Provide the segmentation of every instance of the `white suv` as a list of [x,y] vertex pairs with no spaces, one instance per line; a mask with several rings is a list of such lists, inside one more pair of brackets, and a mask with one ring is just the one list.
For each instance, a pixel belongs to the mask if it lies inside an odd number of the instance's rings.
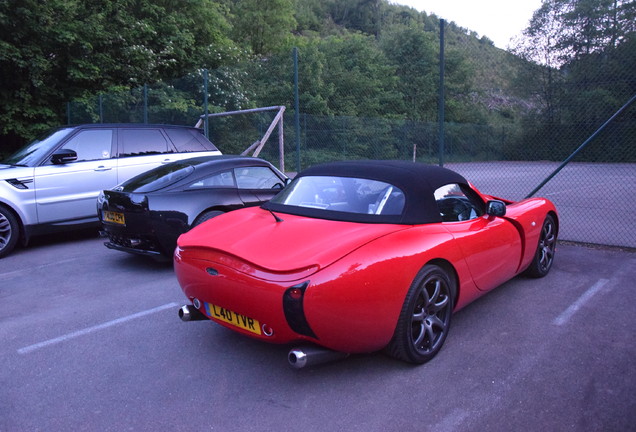
[[31,143],[0,163],[0,258],[10,253],[20,239],[25,246],[32,235],[48,233],[64,229],[85,227],[97,223],[96,198],[102,190],[111,188],[132,177],[162,164],[185,158],[207,155],[221,155],[220,151],[196,128],[181,126],[134,124],[91,124],[59,128],[42,140]]

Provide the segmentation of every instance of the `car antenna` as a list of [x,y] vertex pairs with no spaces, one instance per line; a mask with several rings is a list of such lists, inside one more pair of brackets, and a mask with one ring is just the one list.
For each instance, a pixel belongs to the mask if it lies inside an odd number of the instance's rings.
[[275,214],[272,210],[268,209],[267,209],[272,215],[275,219],[277,223],[281,222],[285,221],[284,220]]

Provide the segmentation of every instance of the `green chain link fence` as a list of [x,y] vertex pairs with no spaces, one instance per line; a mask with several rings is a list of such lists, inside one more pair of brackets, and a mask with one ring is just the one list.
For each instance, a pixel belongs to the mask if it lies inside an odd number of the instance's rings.
[[[404,159],[436,164],[443,159],[444,165],[463,174],[483,192],[516,200],[523,199],[636,93],[636,57],[634,50],[623,50],[620,58],[594,57],[585,66],[585,71],[573,70],[562,76],[552,100],[559,108],[547,107],[538,94],[522,94],[509,89],[485,88],[483,78],[478,85],[459,88],[457,78],[448,84],[445,101],[448,115],[444,124],[444,154],[440,155],[436,77],[428,80],[432,90],[413,99],[390,80],[382,82],[391,88],[387,91],[356,84],[362,76],[376,79],[387,70],[372,72],[352,58],[348,69],[354,78],[343,75],[344,71],[319,71],[313,63],[321,46],[299,48],[299,115],[295,118],[294,93],[294,62],[291,54],[273,56],[210,72],[207,84],[210,113],[284,104],[285,167],[292,172],[321,162],[349,159]],[[631,226],[636,214],[636,105],[632,105],[616,118],[536,194],[553,200],[561,213],[561,240],[636,248],[636,231]],[[194,125],[205,110],[203,104],[204,72],[200,71],[180,79],[131,90],[125,90],[69,103],[69,123],[112,122],[144,122]],[[226,154],[239,153],[261,137],[272,121],[275,111],[209,119],[209,136],[218,147]],[[497,65],[483,63],[485,59],[466,57],[470,51],[461,52],[461,41],[455,41],[449,50],[451,64],[463,56],[463,64],[471,66],[473,75],[487,76]],[[272,136],[260,156],[278,164],[278,145]],[[635,65],[621,75],[607,69],[612,61]],[[319,94],[313,86],[315,81],[330,84],[331,94]],[[590,71],[595,74],[576,80],[570,77]]]

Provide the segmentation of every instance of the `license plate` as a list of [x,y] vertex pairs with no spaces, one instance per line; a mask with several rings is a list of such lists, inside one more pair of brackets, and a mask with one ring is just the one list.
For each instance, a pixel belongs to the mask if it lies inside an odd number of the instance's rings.
[[116,224],[125,225],[125,218],[123,213],[108,211],[103,211],[102,213],[104,221]]
[[206,313],[209,316],[229,324],[259,335],[261,334],[260,325],[258,321],[256,320],[221,307],[208,303],[204,303]]

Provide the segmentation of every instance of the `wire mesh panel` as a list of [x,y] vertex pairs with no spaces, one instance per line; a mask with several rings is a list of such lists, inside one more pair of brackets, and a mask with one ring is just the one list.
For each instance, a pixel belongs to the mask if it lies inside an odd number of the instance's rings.
[[[446,65],[452,78],[446,84],[444,139],[444,153],[440,155],[437,90],[435,49],[418,52],[427,67],[410,69],[399,63],[402,58],[385,46],[389,40],[428,42],[430,35],[425,38],[413,31],[378,39],[359,36],[310,44],[299,48],[299,98],[298,129],[295,116],[292,54],[288,53],[255,59],[210,73],[208,87],[209,113],[277,105],[285,105],[284,126],[285,165],[290,172],[326,161],[354,159],[401,159],[436,164],[442,159],[445,165],[463,174],[483,192],[515,200],[523,199],[636,93],[636,76],[631,68],[616,65],[636,65],[636,38],[625,39],[624,48],[587,56],[584,62],[573,62],[558,69],[522,62],[505,51],[493,56],[487,41],[450,37]],[[636,248],[636,234],[631,221],[636,218],[636,104],[617,117],[536,194],[554,200],[561,215],[561,239]],[[204,112],[203,74],[198,72],[170,82],[88,98],[71,104],[69,111],[72,122],[142,122],[145,115],[150,123],[194,124]],[[210,118],[209,137],[226,154],[239,153],[261,138],[276,112]],[[272,135],[260,156],[278,165],[278,141]],[[548,71],[554,75],[549,88],[539,79]],[[336,56],[345,56],[342,64],[335,64]]]

